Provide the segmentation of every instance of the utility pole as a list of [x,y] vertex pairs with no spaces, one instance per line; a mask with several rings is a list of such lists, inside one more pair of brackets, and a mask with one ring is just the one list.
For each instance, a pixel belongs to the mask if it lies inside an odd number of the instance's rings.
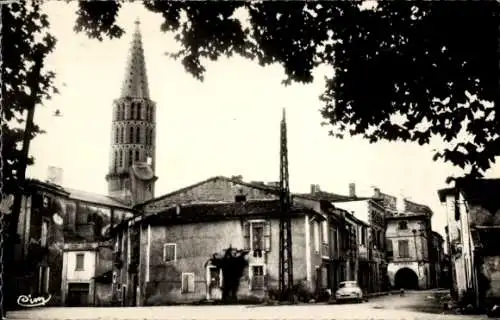
[[289,186],[288,161],[287,138],[287,131],[285,110],[283,107],[283,114],[281,123],[280,166],[280,228],[279,233],[280,243],[279,264],[280,262],[279,277],[279,287],[281,299],[287,299],[291,302],[293,302],[293,294],[292,290],[293,286],[293,268],[292,245],[291,220],[291,200]]

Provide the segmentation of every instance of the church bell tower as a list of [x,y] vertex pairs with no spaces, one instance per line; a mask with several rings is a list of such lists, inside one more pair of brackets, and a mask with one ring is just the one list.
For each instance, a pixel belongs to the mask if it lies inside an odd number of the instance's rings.
[[134,205],[154,198],[154,185],[157,178],[155,174],[155,127],[156,103],[150,99],[147,75],[139,21],[136,21],[120,97],[113,101],[112,116],[112,133],[110,151],[109,171],[106,177],[108,185],[108,195],[130,205]]

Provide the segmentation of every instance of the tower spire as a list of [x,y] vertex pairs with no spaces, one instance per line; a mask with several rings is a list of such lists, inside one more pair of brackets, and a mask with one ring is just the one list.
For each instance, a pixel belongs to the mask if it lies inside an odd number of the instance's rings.
[[109,171],[106,177],[108,184],[108,195],[133,205],[154,198],[154,184],[157,179],[155,175],[156,129],[156,103],[150,99],[144,55],[140,30],[140,21],[136,18],[128,60],[125,68],[126,72],[120,96],[113,101],[112,135],[111,139],[109,163]]
[[129,52],[121,94],[121,98],[127,97],[136,98],[144,98],[149,99],[149,91],[145,60],[141,34],[140,29],[140,21],[138,17],[134,23],[135,27]]

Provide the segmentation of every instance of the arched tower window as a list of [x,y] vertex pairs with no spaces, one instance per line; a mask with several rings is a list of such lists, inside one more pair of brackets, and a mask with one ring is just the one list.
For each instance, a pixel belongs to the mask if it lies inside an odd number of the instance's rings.
[[148,105],[146,105],[146,111],[145,109],[146,116],[145,114],[146,121],[149,121],[149,114],[150,106]]
[[119,105],[119,119],[117,120],[123,120],[124,116],[124,107],[123,105]]
[[131,119],[135,119],[135,103],[132,103],[131,106],[131,113],[129,118]]
[[140,127],[136,127],[135,139],[135,143],[139,144],[140,142],[141,144]]
[[143,109],[141,104],[138,104],[138,117],[136,117],[140,120],[144,119],[143,118],[142,113]]
[[123,150],[119,150],[119,166],[122,167],[123,165]]
[[150,135],[149,133],[150,139],[150,143],[148,144],[153,145],[153,129],[149,129],[150,131]]
[[136,150],[135,153],[135,161],[140,161],[140,155],[139,150]]
[[119,151],[115,150],[114,155],[114,171],[116,171],[116,168],[117,170],[119,164],[118,161],[119,160],[118,157],[118,152]]
[[125,143],[126,141],[126,134],[125,127],[122,127],[122,143]]
[[134,136],[133,138],[134,133],[134,129],[133,127],[129,127],[129,138],[128,142],[131,143],[133,143],[134,139],[133,140]]
[[119,141],[119,127],[116,127],[115,130],[115,143],[118,143]]
[[129,166],[132,165],[133,156],[132,151],[132,149],[129,149],[128,156],[128,164]]
[[150,138],[149,135],[150,134],[149,129],[146,128],[145,134],[146,138],[146,142],[145,140],[146,145],[149,145]]

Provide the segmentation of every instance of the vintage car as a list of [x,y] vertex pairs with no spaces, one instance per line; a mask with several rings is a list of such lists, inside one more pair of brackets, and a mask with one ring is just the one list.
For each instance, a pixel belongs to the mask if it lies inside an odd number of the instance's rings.
[[338,288],[335,294],[335,298],[336,302],[354,301],[359,303],[363,302],[363,293],[361,289],[356,281],[345,281],[340,283]]

